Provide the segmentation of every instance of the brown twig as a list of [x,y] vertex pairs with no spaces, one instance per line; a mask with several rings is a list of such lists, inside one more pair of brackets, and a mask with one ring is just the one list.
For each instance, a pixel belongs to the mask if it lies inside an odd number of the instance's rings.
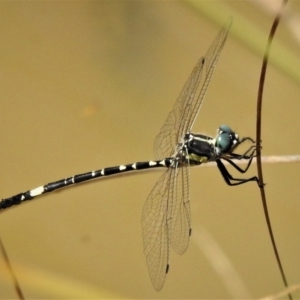
[[[273,23],[269,36],[264,56],[261,70],[261,74],[259,84],[257,103],[257,112],[256,135],[256,144],[257,162],[257,166],[259,182],[261,196],[263,207],[268,229],[272,244],[274,252],[281,275],[284,284],[287,289],[288,285],[277,248],[273,232],[269,215],[268,210],[265,192],[264,185],[262,168],[261,157],[261,124],[262,102],[263,92],[266,72],[268,61],[270,48],[278,25],[284,8],[288,0],[283,0],[282,6],[280,10]],[[290,292],[288,295],[289,299],[292,300],[292,296]]]

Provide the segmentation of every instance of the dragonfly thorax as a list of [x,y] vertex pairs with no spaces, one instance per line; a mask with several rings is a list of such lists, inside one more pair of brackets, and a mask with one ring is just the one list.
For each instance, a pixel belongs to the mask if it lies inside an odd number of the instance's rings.
[[214,140],[212,137],[200,134],[187,133],[185,136],[184,141],[181,145],[182,150],[185,154],[185,161],[189,163],[191,165],[198,165],[202,163],[204,163],[215,160],[215,151]]

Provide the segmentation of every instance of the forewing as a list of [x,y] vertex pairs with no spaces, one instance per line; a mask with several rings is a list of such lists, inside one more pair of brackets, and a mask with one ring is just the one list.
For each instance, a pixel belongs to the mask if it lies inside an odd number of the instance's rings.
[[154,151],[156,159],[160,159],[171,156],[174,152],[177,145],[186,133],[190,131],[199,111],[213,73],[215,67],[227,37],[228,32],[232,22],[231,18],[226,25],[221,30],[208,50],[205,56],[200,58],[183,88],[173,108],[155,140],[154,147]]
[[162,159],[171,156],[174,152],[176,146],[180,140],[182,133],[179,128],[182,127],[183,117],[186,113],[187,109],[191,104],[193,100],[195,92],[201,80],[202,68],[202,57],[200,59],[190,75],[174,105],[173,110],[169,114],[166,120],[159,133],[156,137],[154,144],[154,153],[156,159]]
[[183,135],[187,132],[190,132],[196,118],[199,112],[209,84],[211,80],[214,70],[220,55],[226,40],[230,27],[232,23],[232,19],[230,18],[220,31],[205,55],[204,59],[202,61],[202,75],[199,83],[195,91],[193,98],[189,106],[187,106],[184,114],[182,118],[187,121],[180,126],[179,132]]

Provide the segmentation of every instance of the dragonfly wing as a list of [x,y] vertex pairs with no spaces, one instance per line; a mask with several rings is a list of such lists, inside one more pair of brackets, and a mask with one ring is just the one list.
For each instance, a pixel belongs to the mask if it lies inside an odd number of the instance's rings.
[[179,130],[180,134],[185,134],[186,132],[190,132],[196,118],[199,112],[209,84],[211,80],[215,67],[217,63],[222,50],[226,41],[227,36],[232,23],[232,19],[230,18],[220,31],[219,33],[207,51],[202,61],[202,75],[193,95],[193,100],[188,107],[187,106],[185,112],[182,118],[186,121],[181,126]]
[[177,198],[173,202],[173,210],[171,222],[171,234],[170,232],[171,239],[170,241],[173,248],[178,254],[182,254],[186,251],[188,247],[191,230],[191,215],[190,210],[189,187],[189,164],[177,169],[177,178],[175,182],[174,188],[174,194],[173,198]]
[[[156,290],[160,290],[163,286],[166,274],[168,270],[169,250],[170,243],[176,252],[180,254],[184,253],[188,246],[191,220],[190,216],[189,195],[189,163],[181,165],[180,168],[174,166],[170,167],[161,177],[151,192],[146,201],[143,212],[142,220],[144,247],[144,252],[146,256],[149,272],[153,285]],[[179,158],[178,164],[182,162],[178,152],[178,148],[185,136],[191,129],[199,111],[213,73],[215,67],[225,42],[231,24],[231,20],[223,27],[204,57],[200,59],[190,75],[173,108],[155,140],[154,147],[154,151],[156,159],[163,159],[167,157],[174,157]]]
[[172,111],[169,114],[165,122],[155,140],[154,145],[154,153],[156,159],[162,159],[166,157],[170,157],[174,152],[178,143],[179,143],[183,133],[181,128],[184,121],[183,117],[186,115],[187,107],[189,107],[193,101],[194,95],[198,85],[201,80],[202,70],[203,69],[202,62],[203,58],[200,58],[197,64],[194,68],[190,76],[184,86],[177,100],[176,101]]
[[205,95],[217,62],[226,40],[232,22],[231,18],[226,25],[221,30],[208,50],[205,56],[200,58],[183,88],[173,108],[155,140],[154,147],[154,152],[156,159],[160,159],[172,156],[178,143],[179,143],[186,133],[190,131],[201,107]]
[[175,168],[170,168],[160,178],[149,195],[144,206],[142,217],[142,223],[144,247],[144,253],[146,257],[149,272],[152,283],[155,289],[159,291],[163,286],[166,274],[168,270],[170,235],[170,225],[168,220],[169,216],[172,211],[172,190],[168,188],[171,184],[171,187],[176,177]]

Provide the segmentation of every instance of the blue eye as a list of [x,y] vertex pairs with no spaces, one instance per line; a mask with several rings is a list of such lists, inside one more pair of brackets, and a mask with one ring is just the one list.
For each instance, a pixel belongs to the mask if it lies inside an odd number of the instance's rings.
[[220,131],[230,134],[234,134],[233,130],[228,126],[226,125],[221,125],[219,128]]
[[225,132],[222,132],[217,138],[216,142],[216,146],[220,151],[221,153],[225,153],[229,151],[232,143],[231,138],[229,134]]

